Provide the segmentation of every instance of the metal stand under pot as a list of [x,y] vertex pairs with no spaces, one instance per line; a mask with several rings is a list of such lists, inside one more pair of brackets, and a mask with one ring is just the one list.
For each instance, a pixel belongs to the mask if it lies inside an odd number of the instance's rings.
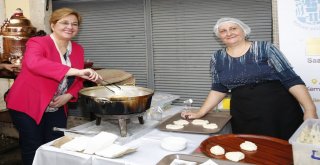
[[121,137],[123,137],[127,136],[127,120],[131,118],[138,117],[139,122],[140,124],[144,124],[144,122],[143,117],[144,113],[140,113],[140,114],[121,115],[96,115],[96,125],[100,125],[101,123],[102,118],[105,119],[118,120],[119,127],[120,129],[120,133]]

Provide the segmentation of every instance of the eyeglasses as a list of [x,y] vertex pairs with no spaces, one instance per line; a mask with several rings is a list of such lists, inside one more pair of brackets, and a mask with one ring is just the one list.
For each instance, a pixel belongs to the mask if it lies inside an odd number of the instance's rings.
[[60,22],[56,22],[66,27],[70,25],[72,26],[70,27],[78,27],[79,26],[78,22],[70,22],[66,21],[62,21]]

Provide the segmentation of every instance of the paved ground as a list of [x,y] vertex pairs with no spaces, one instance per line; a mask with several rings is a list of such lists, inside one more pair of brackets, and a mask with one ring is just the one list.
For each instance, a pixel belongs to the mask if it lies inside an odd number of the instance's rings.
[[7,137],[3,135],[0,135],[0,165],[21,165],[21,158],[20,151],[18,143],[18,139]]
[[19,147],[18,147],[14,149],[12,149],[3,153],[0,153],[0,165],[22,165],[20,151]]

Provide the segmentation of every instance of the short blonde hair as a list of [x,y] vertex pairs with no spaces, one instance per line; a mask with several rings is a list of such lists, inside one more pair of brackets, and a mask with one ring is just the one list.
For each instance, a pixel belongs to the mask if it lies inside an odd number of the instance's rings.
[[56,24],[57,22],[58,21],[64,17],[69,16],[67,15],[72,15],[76,16],[76,17],[78,21],[79,26],[80,25],[82,21],[82,18],[78,12],[73,9],[69,8],[62,8],[55,10],[51,15],[49,22],[49,24]]

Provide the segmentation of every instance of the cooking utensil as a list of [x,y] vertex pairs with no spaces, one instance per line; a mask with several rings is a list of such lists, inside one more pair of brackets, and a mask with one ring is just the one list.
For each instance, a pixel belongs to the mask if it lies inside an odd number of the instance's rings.
[[114,93],[115,93],[115,91],[104,85],[103,84],[104,87]]
[[[202,156],[191,155],[183,154],[169,154],[162,158],[156,165],[168,165],[174,161],[176,159],[188,161],[197,162],[197,164],[199,164],[204,163],[210,159],[210,158]],[[215,163],[223,165],[250,165],[246,163],[237,162],[233,162],[224,160],[214,159],[211,158]]]
[[[285,165],[293,164],[292,146],[286,141],[281,139],[265,136],[256,135],[240,134],[223,134],[225,135],[212,136],[205,140],[200,144],[200,149],[202,153],[209,157],[220,159],[227,159],[223,156],[218,156],[214,155],[209,151],[212,146],[218,145],[224,148],[226,152],[235,151],[240,151],[245,154],[245,158],[239,162],[251,163],[256,164],[266,164],[270,165],[287,164]],[[240,149],[240,144],[246,141],[250,141],[256,144],[258,147],[256,151],[247,151]]]
[[109,82],[103,79],[101,80],[107,84],[103,85],[105,86],[109,84],[113,85],[120,89],[121,91],[121,87],[113,83],[109,83]]
[[80,100],[80,104],[89,110],[97,115],[125,115],[145,112],[148,108],[149,110],[154,91],[150,89],[141,87],[133,86],[119,86],[122,90],[118,90],[114,93],[110,91],[105,90],[103,86],[96,86],[92,87],[84,88],[79,91]]
[[120,133],[123,137],[127,135],[126,125],[126,121],[129,117],[138,116],[139,122],[141,124],[143,124],[143,114],[146,110],[150,108],[152,97],[155,92],[151,89],[133,86],[120,86],[121,90],[118,90],[114,93],[110,91],[103,89],[105,88],[100,86],[91,87],[82,89],[79,93],[80,107],[84,108],[95,114],[96,118],[96,125],[100,125],[102,118],[114,119],[118,119],[120,129]]
[[53,127],[53,131],[58,131],[67,132],[79,134],[88,134],[89,135],[98,134],[98,132],[90,131],[86,131],[72,130],[63,128]]

